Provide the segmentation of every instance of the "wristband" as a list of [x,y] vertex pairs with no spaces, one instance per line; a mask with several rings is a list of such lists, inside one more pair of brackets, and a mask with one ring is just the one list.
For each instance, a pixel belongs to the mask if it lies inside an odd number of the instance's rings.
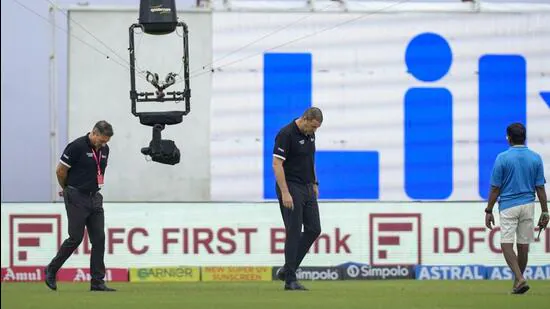
[[492,209],[485,208],[487,209],[483,210],[486,212],[484,213],[491,214],[492,214]]

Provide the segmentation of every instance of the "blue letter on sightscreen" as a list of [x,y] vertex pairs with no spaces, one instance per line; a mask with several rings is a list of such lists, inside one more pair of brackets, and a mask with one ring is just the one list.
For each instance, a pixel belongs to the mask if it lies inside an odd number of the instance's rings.
[[434,87],[431,83],[439,80],[445,76],[449,70],[452,63],[452,54],[450,46],[444,38],[434,33],[422,33],[413,38],[408,44],[405,55],[405,60],[409,73],[421,82],[421,87],[410,88],[405,94],[404,103],[404,150],[405,172],[405,191],[410,198],[422,200],[427,199],[447,199],[453,192],[453,101],[452,94],[446,88]]
[[[275,136],[281,128],[300,116],[304,110],[311,106],[312,88],[312,57],[310,53],[265,53],[264,58],[264,198],[269,199],[276,198],[275,189],[275,178],[272,167],[272,154]],[[320,198],[329,199],[379,199],[379,164],[378,151],[316,151],[316,163],[317,175],[321,183]],[[330,114],[325,114],[325,120],[331,118]],[[321,128],[318,134],[323,134]]]
[[506,137],[506,129],[509,124],[516,122],[520,122],[526,125],[526,61],[521,55],[483,55],[479,61],[479,166],[479,193],[482,198],[487,199],[490,186],[490,178],[494,162],[498,154],[509,147]]
[[407,195],[413,199],[446,199],[451,195],[453,188],[453,153],[452,116],[452,94],[445,88],[412,88],[407,91],[405,98],[405,187]]

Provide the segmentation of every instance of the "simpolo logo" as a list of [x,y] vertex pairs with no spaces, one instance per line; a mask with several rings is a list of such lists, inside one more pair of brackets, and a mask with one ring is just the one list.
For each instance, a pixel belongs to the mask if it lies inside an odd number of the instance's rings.
[[175,278],[190,277],[193,275],[193,271],[191,268],[181,267],[175,268],[143,268],[139,269],[137,274],[140,279],[146,279],[151,276],[157,278]]
[[339,280],[340,276],[339,272],[333,268],[299,268],[296,272],[297,279],[302,280]]
[[359,266],[355,265],[349,265],[347,269],[347,273],[350,277],[354,278],[358,276],[360,272],[360,270]]
[[378,278],[382,279],[391,278],[408,278],[410,275],[410,271],[408,267],[399,266],[387,267],[373,267],[369,265],[358,265],[352,264],[347,267],[346,271],[348,276],[352,278]]

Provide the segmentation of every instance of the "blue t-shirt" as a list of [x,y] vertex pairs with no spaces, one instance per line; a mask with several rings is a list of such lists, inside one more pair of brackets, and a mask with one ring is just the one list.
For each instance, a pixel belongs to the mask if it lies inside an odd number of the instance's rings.
[[500,187],[499,211],[501,211],[508,208],[529,203],[535,201],[535,187],[544,185],[546,181],[544,176],[543,163],[540,155],[524,146],[514,146],[498,155],[495,162],[491,178],[491,186]]

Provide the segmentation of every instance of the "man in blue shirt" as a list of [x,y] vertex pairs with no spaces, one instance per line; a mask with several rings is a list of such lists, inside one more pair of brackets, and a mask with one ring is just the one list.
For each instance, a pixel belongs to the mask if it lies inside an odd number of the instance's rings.
[[[529,246],[534,237],[534,211],[535,191],[538,196],[541,206],[542,213],[537,224],[541,230],[547,227],[549,220],[547,198],[544,186],[545,182],[543,164],[540,155],[525,146],[526,134],[526,128],[520,123],[515,123],[508,126],[507,131],[507,139],[511,147],[498,155],[494,164],[491,180],[491,188],[486,211],[485,223],[490,230],[494,224],[492,210],[499,196],[499,202],[501,237],[501,246],[505,260],[514,274],[514,284],[512,294],[524,294],[529,288],[523,274],[527,266]],[[515,234],[517,238],[517,257],[513,247]]]

